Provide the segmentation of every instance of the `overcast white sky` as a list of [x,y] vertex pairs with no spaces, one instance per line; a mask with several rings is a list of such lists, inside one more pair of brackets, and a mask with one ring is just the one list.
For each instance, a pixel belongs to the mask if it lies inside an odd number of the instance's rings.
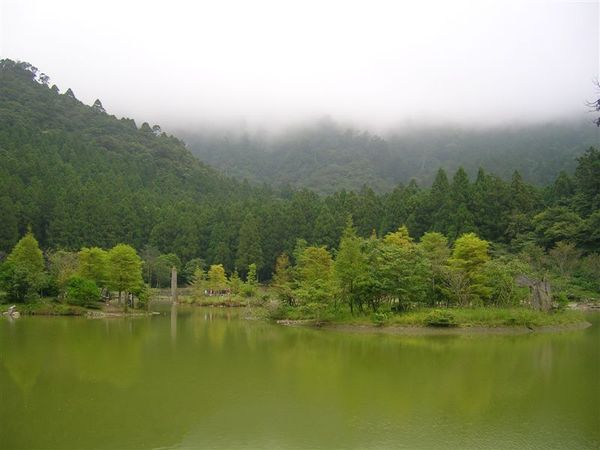
[[252,125],[279,125],[324,115],[369,126],[383,127],[408,121],[480,123],[546,120],[581,114],[596,93],[592,84],[599,71],[599,1],[388,1],[286,0],[138,1],[0,0],[0,56],[30,62],[49,75],[62,91],[71,86],[78,98],[89,104],[99,97],[109,113],[173,127],[198,122],[242,121]]

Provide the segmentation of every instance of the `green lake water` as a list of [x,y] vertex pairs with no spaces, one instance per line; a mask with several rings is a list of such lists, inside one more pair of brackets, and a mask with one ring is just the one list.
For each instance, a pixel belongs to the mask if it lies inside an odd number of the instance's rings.
[[248,448],[309,449],[332,448],[380,449],[396,448],[415,449],[600,449],[600,315],[588,316],[595,325],[589,329],[549,334],[507,335],[404,336],[290,328],[244,319],[240,310],[178,308],[158,316],[132,319],[106,319],[23,317],[14,321],[0,318],[0,449],[145,449]]

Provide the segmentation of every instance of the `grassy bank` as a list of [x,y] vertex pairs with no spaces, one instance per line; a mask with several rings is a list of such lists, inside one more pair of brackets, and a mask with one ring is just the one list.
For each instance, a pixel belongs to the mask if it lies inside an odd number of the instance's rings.
[[[70,305],[58,302],[54,299],[46,298],[42,298],[32,302],[22,303],[14,303],[18,312],[22,315],[35,315],[58,316],[78,316],[85,315],[89,310],[86,308],[80,306]],[[9,304],[0,304],[0,312],[5,312],[13,304],[7,303]]]
[[4,303],[0,304],[0,313],[6,312],[11,305],[15,305],[17,311],[22,315],[57,316],[84,316],[103,317],[143,315],[147,314],[146,309],[135,309],[129,308],[128,311],[124,311],[123,306],[116,304],[107,304],[100,302],[94,303],[87,307],[75,305],[71,305],[59,301],[55,298],[43,298],[24,303]]
[[463,328],[538,327],[561,326],[572,325],[585,322],[584,316],[581,311],[569,310],[562,310],[552,311],[547,313],[526,308],[452,308],[442,309],[424,308],[402,313],[396,313],[384,312],[352,315],[349,311],[343,310],[323,309],[299,307],[294,308],[280,307],[269,311],[269,317],[274,320],[285,321],[292,321],[337,325],[376,326],[383,327],[426,327]]

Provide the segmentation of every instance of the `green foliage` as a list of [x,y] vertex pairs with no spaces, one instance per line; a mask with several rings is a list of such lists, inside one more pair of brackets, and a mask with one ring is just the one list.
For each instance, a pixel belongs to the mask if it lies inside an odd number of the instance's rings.
[[350,219],[343,233],[343,234],[334,264],[334,279],[337,285],[341,299],[348,304],[352,313],[354,313],[355,305],[360,309],[362,306],[362,288],[365,284],[369,275],[368,270],[368,260],[362,249],[362,240],[356,236],[356,232]]
[[227,289],[228,285],[228,282],[223,265],[221,264],[217,264],[215,265],[211,265],[208,274],[208,280],[207,287],[212,290],[217,291],[221,291]]
[[575,202],[580,212],[585,215],[591,214],[600,210],[600,150],[590,147],[584,154],[577,159],[578,165],[575,172],[576,196]]
[[61,250],[57,250],[49,253],[47,256],[49,265],[49,274],[56,282],[58,288],[63,291],[71,277],[77,273],[80,266],[79,255],[74,252],[69,252]]
[[294,298],[291,285],[292,279],[292,272],[288,255],[285,252],[278,256],[276,261],[274,273],[272,281],[272,285],[276,292],[279,300],[289,305],[294,305]]
[[429,312],[425,318],[425,325],[432,327],[456,327],[457,323],[456,318],[452,311],[448,310],[433,310]]
[[248,267],[247,275],[247,279],[246,281],[248,285],[254,286],[256,285],[258,281],[257,276],[257,266],[255,263],[251,263]]
[[133,292],[140,288],[143,284],[142,275],[142,262],[135,249],[128,245],[124,244],[118,244],[108,252],[108,277],[111,288],[119,292]]
[[574,240],[582,230],[584,224],[580,216],[575,212],[566,207],[558,206],[549,208],[538,214],[533,219],[533,224],[539,241],[544,247],[549,248],[559,241],[565,241]]
[[428,303],[433,305],[444,301],[444,292],[443,290],[444,276],[450,254],[450,250],[448,246],[448,240],[443,234],[436,232],[427,232],[422,236],[418,245],[422,254],[428,261],[431,268],[428,290]]
[[392,297],[393,302],[397,301],[396,307],[400,310],[407,309],[411,304],[426,302],[427,282],[430,278],[430,266],[427,260],[410,238],[404,226],[396,233],[388,234],[376,248],[376,273],[372,275],[378,282],[383,295]]
[[156,287],[170,286],[172,269],[174,266],[179,271],[182,265],[181,261],[177,255],[173,253],[162,254],[157,257],[154,264],[153,278]]
[[94,281],[99,287],[105,287],[107,284],[109,279],[108,262],[108,253],[103,249],[96,247],[90,248],[83,248],[78,252],[79,266],[79,275],[84,278]]
[[7,300],[17,302],[24,302],[28,300],[32,300],[36,298],[36,287],[31,284],[29,273],[23,268],[17,266],[13,263],[9,262],[5,262],[0,267],[0,288],[6,292]]
[[240,228],[239,237],[239,243],[236,261],[236,266],[242,270],[244,275],[248,275],[247,268],[254,263],[254,269],[261,267],[263,262],[261,242],[261,237],[259,231],[259,225],[257,220],[250,212],[245,218]]
[[371,315],[371,319],[374,324],[378,326],[382,326],[386,324],[386,323],[389,319],[389,314],[385,312],[373,312]]
[[496,306],[518,306],[524,303],[529,295],[528,288],[518,287],[515,280],[518,275],[527,275],[531,270],[528,265],[517,259],[496,259],[487,262],[483,268],[484,275],[486,279],[486,284],[490,289],[489,296],[486,300],[486,303]]
[[548,256],[553,266],[562,277],[570,277],[578,265],[581,254],[581,252],[571,243],[560,241],[548,252]]
[[69,304],[87,307],[91,306],[100,300],[100,290],[94,281],[77,276],[72,276],[68,281],[66,285],[65,301]]
[[14,298],[15,301],[24,301],[33,298],[46,282],[44,262],[43,255],[33,234],[29,231],[25,236],[18,241],[5,261],[0,282],[0,287],[8,293],[9,299]]
[[330,253],[323,247],[306,247],[298,256],[296,271],[298,287],[295,293],[302,303],[320,302],[327,303],[333,300],[333,290],[332,275],[333,261]]
[[205,288],[206,290],[208,285],[207,282],[207,275],[201,267],[197,267],[192,278],[190,286],[192,290],[192,295],[194,299],[200,299],[204,294]]
[[[407,183],[414,178],[422,185],[431,185],[441,167],[450,174],[461,166],[473,177],[481,166],[508,181],[516,168],[522,174],[522,178],[536,185],[549,185],[562,169],[571,173],[576,167],[575,158],[598,140],[595,128],[585,120],[578,123],[567,122],[513,127],[509,126],[480,129],[434,126],[423,128],[406,128],[386,136],[378,136],[329,121],[322,121],[278,136],[250,135],[206,130],[182,134],[192,151],[202,160],[238,178],[252,180],[256,185],[264,182],[277,186],[309,187],[324,195],[343,190],[356,192],[366,183],[378,192],[391,191],[397,183]],[[447,228],[434,229],[447,235]]]
[[488,249],[490,243],[481,239],[473,233],[466,233],[456,240],[450,259],[448,261],[448,269],[445,271],[446,293],[452,302],[465,306],[477,304],[487,300],[490,294],[490,288],[486,283],[483,269],[485,264],[489,259]]
[[19,235],[18,230],[18,220],[17,211],[15,207],[8,196],[4,195],[0,197],[0,252],[8,252],[16,243]]
[[182,282],[187,283],[191,283],[195,273],[198,268],[204,269],[206,265],[204,260],[200,258],[194,258],[186,262],[181,272],[181,276]]
[[[589,262],[600,249],[600,213],[598,205],[598,150],[583,151],[595,135],[578,126],[488,130],[481,132],[458,130],[411,131],[384,139],[324,123],[269,143],[233,138],[227,143],[206,135],[200,147],[215,150],[205,159],[225,162],[231,175],[244,163],[246,174],[258,179],[253,167],[261,167],[261,175],[287,187],[255,186],[223,176],[196,160],[181,141],[145,123],[139,130],[131,119],[118,119],[104,112],[100,102],[89,108],[68,91],[64,96],[38,81],[30,64],[0,61],[0,116],[7,125],[0,133],[0,258],[30,225],[40,241],[27,234],[2,266],[2,290],[23,301],[41,290],[59,289],[72,273],[72,251],[80,249],[78,275],[93,281],[100,287],[141,293],[139,260],[133,248],[143,249],[144,277],[152,286],[168,285],[172,265],[177,267],[184,283],[190,282],[198,267],[221,265],[223,272],[217,284],[226,285],[226,273],[256,265],[256,278],[268,281],[275,266],[274,286],[285,303],[328,303],[337,312],[341,303],[353,310],[394,308],[409,309],[421,304],[503,304],[517,301],[509,282],[513,263],[488,264],[488,241],[496,248],[518,252],[534,273],[546,272],[569,293],[586,294],[599,286]],[[558,170],[564,169],[552,186],[542,191],[524,180],[550,184]],[[39,246],[49,252],[50,277],[46,276]],[[331,195],[321,196],[311,190],[288,187],[308,185]],[[456,242],[451,258],[445,236]],[[128,243],[129,252],[118,252],[119,242]],[[276,259],[283,253],[292,256],[286,261]],[[568,263],[580,251],[577,265]],[[481,167],[493,168],[495,175],[486,173]],[[343,228],[348,217],[355,226]],[[468,232],[478,232],[470,238],[460,237]],[[100,249],[114,247],[109,254]]]

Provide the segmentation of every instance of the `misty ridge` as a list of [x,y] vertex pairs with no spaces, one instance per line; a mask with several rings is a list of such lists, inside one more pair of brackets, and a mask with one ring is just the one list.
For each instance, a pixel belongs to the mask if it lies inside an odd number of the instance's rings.
[[591,123],[590,118],[537,123],[517,123],[493,126],[420,124],[400,126],[376,133],[336,121],[329,116],[316,120],[278,130],[256,129],[233,125],[227,126],[202,125],[175,130],[175,135],[183,139],[193,154],[208,164],[235,178],[246,179],[252,183],[267,183],[278,187],[309,188],[321,193],[329,194],[341,190],[357,190],[366,185],[379,192],[391,191],[398,183],[406,184],[412,180],[422,187],[431,185],[438,169],[442,168],[451,174],[462,166],[472,179],[480,168],[508,180],[518,170],[525,180],[539,186],[551,184],[561,171],[572,173],[576,165],[576,157],[599,142],[599,132]]

